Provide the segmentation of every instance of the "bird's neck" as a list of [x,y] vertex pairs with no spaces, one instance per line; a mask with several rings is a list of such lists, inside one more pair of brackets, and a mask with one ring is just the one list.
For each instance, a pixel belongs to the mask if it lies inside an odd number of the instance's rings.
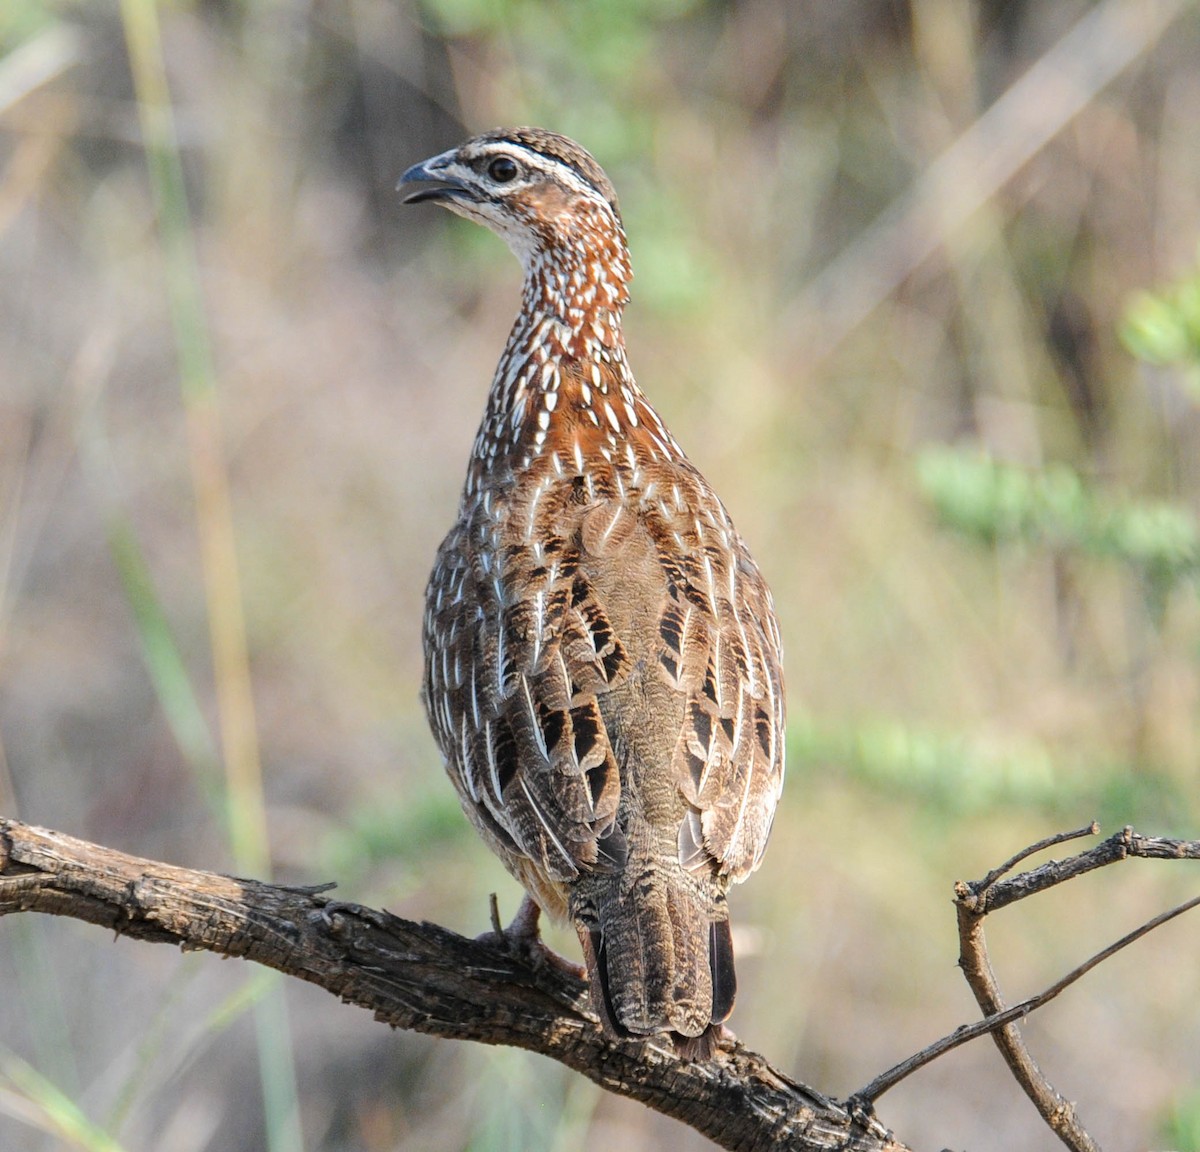
[[522,304],[497,367],[486,410],[475,444],[467,489],[494,467],[513,466],[540,452],[555,424],[617,390],[627,397],[641,396],[627,364],[622,326],[622,315],[632,274],[623,234],[610,229],[562,238],[562,242],[533,251],[526,256]]
[[632,273],[623,233],[610,227],[590,229],[578,223],[570,232],[554,234],[554,243],[536,249],[526,256],[521,310],[510,335],[504,357],[522,358],[529,350],[540,350],[544,360],[552,357],[587,362],[601,362],[623,351],[622,312],[629,298],[628,286]]
[[[536,248],[524,254],[525,276],[521,306],[497,370],[497,384],[508,375],[515,380],[530,369],[539,374],[547,363],[558,365],[572,361],[581,364],[624,362],[622,314],[629,297],[628,286],[632,273],[623,232],[609,220],[574,215],[567,223],[556,222],[550,235]],[[538,386],[531,378],[527,385]]]

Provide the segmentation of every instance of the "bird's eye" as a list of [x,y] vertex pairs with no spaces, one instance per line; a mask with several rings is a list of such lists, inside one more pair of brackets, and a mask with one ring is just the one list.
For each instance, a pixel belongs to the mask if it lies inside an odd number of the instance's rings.
[[504,156],[498,156],[489,163],[487,171],[491,179],[497,183],[505,183],[510,182],[516,178],[519,172],[518,165],[511,158]]

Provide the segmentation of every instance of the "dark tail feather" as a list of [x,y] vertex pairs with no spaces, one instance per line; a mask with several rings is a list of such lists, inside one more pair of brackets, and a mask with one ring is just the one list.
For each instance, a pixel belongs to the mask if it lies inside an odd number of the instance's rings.
[[713,997],[712,1019],[715,1025],[723,1023],[731,1013],[736,996],[737,985],[730,922],[726,919],[710,923],[710,951],[709,958],[712,977]]

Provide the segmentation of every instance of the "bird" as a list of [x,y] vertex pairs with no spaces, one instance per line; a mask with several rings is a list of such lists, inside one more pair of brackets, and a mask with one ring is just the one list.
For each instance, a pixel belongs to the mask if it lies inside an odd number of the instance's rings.
[[681,1059],[711,1060],[721,1044],[737,988],[726,892],[760,865],[783,784],[785,715],[780,634],[770,591],[721,501],[633,379],[621,326],[633,272],[616,191],[597,161],[580,144],[543,128],[517,127],[487,131],[405,170],[398,186],[408,204],[433,202],[500,235],[524,267],[521,306],[498,363],[472,449],[456,520],[437,552],[425,599],[423,701],[445,765],[469,820],[527,893],[509,934],[538,942],[538,915],[572,923],[581,943],[592,1006],[607,1036],[621,1040],[665,1037]]

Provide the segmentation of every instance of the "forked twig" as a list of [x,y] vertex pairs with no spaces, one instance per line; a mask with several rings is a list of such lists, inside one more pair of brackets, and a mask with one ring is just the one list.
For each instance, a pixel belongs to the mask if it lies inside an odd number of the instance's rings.
[[949,1051],[990,1032],[1014,1074],[1054,1133],[1074,1152],[1099,1152],[1098,1146],[1075,1117],[1073,1106],[1059,1095],[1034,1062],[1014,1024],[1053,999],[1097,965],[1165,923],[1200,905],[1198,896],[1149,920],[1091,957],[1041,993],[1005,1009],[987,955],[982,925],[986,913],[1094,869],[1133,856],[1172,859],[1200,858],[1200,842],[1141,837],[1127,827],[1094,848],[1063,861],[1056,861],[999,883],[999,879],[1015,865],[1036,852],[1099,830],[1095,823],[1089,827],[1049,837],[1022,851],[976,883],[957,882],[955,891],[960,937],[960,965],[986,1018],[963,1026],[878,1076],[850,1099],[869,1110],[881,1095],[920,1068]]
[[1100,826],[1094,819],[1089,825],[1070,831],[1058,833],[1040,840],[1017,853],[998,867],[992,870],[980,881],[971,887],[976,895],[992,887],[996,882],[1024,860],[1042,851],[1068,841],[1098,834]]

